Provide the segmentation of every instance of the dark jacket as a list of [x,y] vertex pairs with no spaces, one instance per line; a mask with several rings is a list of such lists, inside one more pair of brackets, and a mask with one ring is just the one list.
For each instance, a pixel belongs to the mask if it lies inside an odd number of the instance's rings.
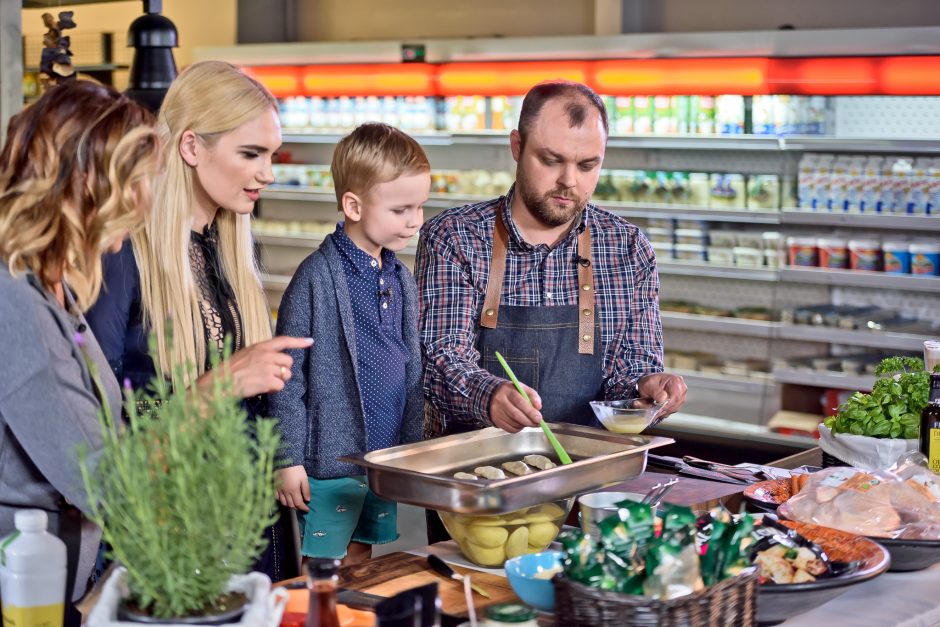
[[[320,248],[301,263],[283,296],[278,315],[277,334],[314,338],[314,345],[309,349],[287,351],[294,359],[291,377],[282,391],[269,396],[269,411],[279,422],[284,448],[284,464],[303,465],[309,476],[322,479],[362,475],[364,470],[352,464],[337,461],[337,457],[366,451],[365,417],[358,380],[354,321],[341,255],[332,235],[327,236]],[[400,275],[403,292],[403,340],[411,349],[411,358],[406,367],[407,392],[400,442],[407,443],[421,440],[424,402],[421,384],[421,358],[418,335],[418,309],[416,285],[412,274],[402,266]]]

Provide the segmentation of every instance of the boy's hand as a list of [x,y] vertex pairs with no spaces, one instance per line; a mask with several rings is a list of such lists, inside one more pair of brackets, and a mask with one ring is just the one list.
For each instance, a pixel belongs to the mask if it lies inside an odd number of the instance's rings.
[[292,509],[308,512],[309,508],[306,504],[310,499],[309,483],[306,471],[302,465],[295,465],[277,471],[277,497],[281,504]]

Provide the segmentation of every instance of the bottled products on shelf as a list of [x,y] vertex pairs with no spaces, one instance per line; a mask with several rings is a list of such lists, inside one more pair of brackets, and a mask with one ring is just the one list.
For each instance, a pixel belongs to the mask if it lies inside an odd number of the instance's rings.
[[940,159],[923,157],[891,156],[838,155],[806,152],[800,160],[798,180],[798,208],[807,211],[824,211],[840,213],[927,215],[940,215]]
[[[821,134],[826,133],[825,112],[826,98],[801,96],[758,96],[751,99],[738,95],[702,96],[692,95],[672,96],[651,94],[644,96],[604,97],[612,135],[735,135],[746,133],[766,135]],[[523,97],[464,95],[444,97],[403,96],[327,97],[291,97],[280,100],[280,114],[283,127],[289,131],[305,133],[328,133],[347,132],[361,123],[372,121],[384,122],[411,133],[451,132],[505,132],[517,127]],[[748,124],[747,109],[753,111],[753,124]]]

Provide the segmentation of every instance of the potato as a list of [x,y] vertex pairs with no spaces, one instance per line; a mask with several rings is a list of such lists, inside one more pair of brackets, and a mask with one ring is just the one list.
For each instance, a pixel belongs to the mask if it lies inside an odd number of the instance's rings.
[[549,503],[539,506],[537,508],[538,513],[542,513],[548,515],[553,520],[561,517],[565,515],[565,511],[560,507],[553,503]]
[[559,529],[556,525],[550,522],[539,522],[528,525],[528,540],[529,544],[539,546],[547,546],[557,536]]
[[533,512],[526,515],[525,517],[527,523],[539,523],[550,522],[554,520],[555,518],[543,512],[533,510]]
[[509,558],[517,557],[525,553],[527,549],[529,538],[529,529],[523,526],[518,528],[510,534],[505,546],[506,556]]
[[503,546],[501,545],[495,548],[488,548],[480,546],[471,542],[465,542],[463,547],[468,557],[477,564],[485,566],[502,566],[506,559],[506,554]]
[[486,526],[474,524],[467,527],[466,532],[466,537],[468,541],[479,546],[487,549],[491,549],[504,546],[509,536],[509,532],[503,527]]
[[514,517],[506,521],[506,526],[527,525],[530,521],[526,517],[514,516]]
[[471,525],[482,526],[504,526],[507,524],[506,519],[499,516],[479,516],[477,517],[470,517],[465,519],[465,524],[469,526]]

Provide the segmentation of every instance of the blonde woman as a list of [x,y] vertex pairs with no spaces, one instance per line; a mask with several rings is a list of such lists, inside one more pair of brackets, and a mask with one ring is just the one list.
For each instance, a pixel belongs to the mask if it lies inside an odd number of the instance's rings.
[[[205,62],[188,67],[171,85],[159,113],[157,126],[166,154],[165,170],[155,189],[153,210],[143,229],[115,255],[105,259],[105,292],[89,313],[89,321],[117,378],[137,387],[146,386],[155,375],[168,376],[175,367],[193,368],[188,379],[199,387],[211,381],[210,355],[221,352],[228,336],[235,353],[221,365],[233,377],[251,415],[264,414],[264,394],[281,389],[290,375],[292,360],[283,350],[308,347],[313,340],[283,337],[271,339],[270,318],[255,259],[250,229],[251,212],[262,188],[273,182],[271,158],[282,142],[275,100],[264,87],[229,63]],[[281,536],[273,529],[267,553],[256,567],[276,580],[285,575]],[[157,353],[154,360],[148,355],[147,344],[150,333],[156,335]],[[172,321],[173,342],[169,341],[166,321]]]
[[[97,415],[104,402],[116,413],[120,411],[120,389],[81,313],[95,300],[102,282],[102,253],[118,247],[127,234],[141,227],[150,201],[150,179],[158,167],[159,143],[148,112],[113,89],[83,80],[56,86],[11,120],[0,160],[0,344],[3,348],[0,374],[0,538],[13,531],[15,513],[26,508],[46,511],[50,530],[61,535],[68,546],[68,595],[76,600],[84,593],[98,547],[100,530],[80,515],[88,507],[76,456],[77,445],[86,446],[93,460],[102,443]],[[66,623],[78,616],[70,605]],[[99,384],[94,382],[92,371],[97,370]]]

